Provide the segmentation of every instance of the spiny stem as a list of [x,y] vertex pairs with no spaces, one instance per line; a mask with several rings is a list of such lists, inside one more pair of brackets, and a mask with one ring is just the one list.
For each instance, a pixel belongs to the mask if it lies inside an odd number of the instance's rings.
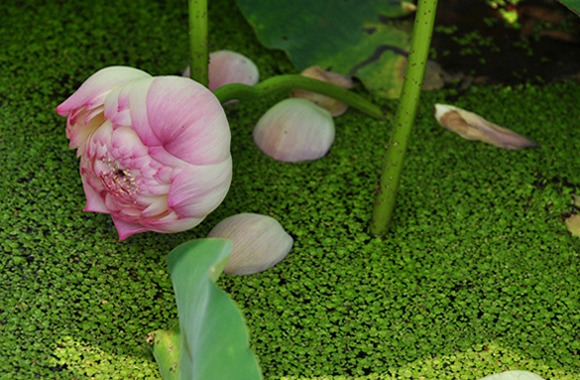
[[206,87],[208,86],[208,69],[209,59],[207,42],[208,36],[207,7],[207,0],[189,0],[189,26],[190,48],[190,78],[200,83]]
[[370,225],[370,233],[374,236],[384,236],[388,231],[392,217],[398,191],[404,159],[416,112],[424,77],[433,28],[437,4],[437,0],[419,0],[413,31],[411,46],[399,106],[394,121],[394,128],[389,143],[380,180],[380,185],[373,209],[373,213]]
[[381,108],[362,97],[336,85],[299,75],[280,75],[268,79],[256,85],[252,86],[236,83],[223,86],[215,90],[214,94],[222,104],[233,99],[238,99],[244,101],[257,100],[265,96],[294,89],[299,89],[317,93],[323,95],[328,96],[355,108],[369,115],[378,119],[385,119],[386,115]]

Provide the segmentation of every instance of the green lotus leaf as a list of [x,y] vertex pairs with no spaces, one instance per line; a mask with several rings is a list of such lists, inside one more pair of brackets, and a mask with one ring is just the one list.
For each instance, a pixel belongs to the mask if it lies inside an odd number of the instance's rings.
[[577,15],[580,16],[580,0],[558,0],[559,2],[568,8]]
[[[154,355],[165,380],[179,379],[184,380],[258,380],[262,378],[257,361],[249,346],[248,332],[241,313],[229,296],[215,285],[215,281],[221,273],[231,253],[233,245],[232,241],[227,239],[200,239],[187,242],[177,247],[169,254],[168,265],[175,293],[180,325],[169,331],[159,330],[151,334]],[[176,350],[181,350],[179,355]]]
[[409,25],[394,22],[396,18],[407,15],[414,10],[412,4],[401,1],[387,1],[365,0],[350,1],[338,0],[319,1],[303,0],[281,1],[238,0],[238,4],[244,16],[252,26],[262,44],[269,48],[284,50],[296,67],[300,70],[316,65],[340,74],[358,77],[368,90],[385,97],[394,98],[400,94],[406,62],[407,52],[410,44]]

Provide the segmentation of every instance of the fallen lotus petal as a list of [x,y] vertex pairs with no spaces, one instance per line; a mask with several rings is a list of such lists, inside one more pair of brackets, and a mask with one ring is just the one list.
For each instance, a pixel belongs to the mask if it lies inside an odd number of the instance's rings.
[[[208,88],[212,91],[227,84],[236,83],[240,83],[250,85],[255,85],[259,80],[259,72],[256,65],[250,59],[243,55],[235,52],[224,50],[209,53],[208,77],[209,81]],[[190,68],[189,65],[181,75],[185,77],[190,77]]]
[[56,108],[58,114],[67,117],[67,136],[71,139],[70,149],[78,148],[77,155],[81,157],[80,170],[87,201],[84,211],[111,213],[121,241],[135,233],[147,231],[176,232],[194,227],[219,205],[227,193],[231,181],[232,163],[230,152],[230,130],[224,111],[211,91],[190,79],[175,76],[155,77],[136,69],[115,67],[104,69],[94,74],[68,99]]
[[233,240],[233,250],[223,272],[227,274],[243,275],[261,272],[274,266],[286,257],[293,245],[293,239],[274,218],[264,215],[249,213],[243,213],[226,218],[216,225],[209,233],[207,237],[214,238],[224,238]]
[[580,214],[574,214],[564,220],[567,228],[573,236],[577,236],[580,237]]
[[305,99],[291,98],[279,102],[267,111],[259,120],[253,132],[254,141],[263,152],[276,160],[288,162],[294,162],[317,159],[325,155],[331,147],[335,137],[335,131],[333,119],[328,111]]
[[[348,106],[332,98],[312,92],[301,90],[293,90],[290,96],[297,98],[302,98],[307,99],[319,106],[329,111],[333,117],[339,116],[347,110]],[[327,82],[341,87],[347,89],[354,88],[354,83],[350,77],[322,70],[319,66],[313,66],[304,70],[301,74],[303,76]]]
[[445,128],[460,135],[462,137],[468,140],[477,140],[502,148],[510,150],[522,149],[528,147],[537,147],[537,144],[523,137],[508,129],[501,127],[486,120],[480,116],[471,112],[449,105],[439,104],[435,104],[434,109],[435,119]]
[[542,377],[534,373],[528,371],[516,370],[507,371],[490,375],[480,379],[481,380],[544,380]]

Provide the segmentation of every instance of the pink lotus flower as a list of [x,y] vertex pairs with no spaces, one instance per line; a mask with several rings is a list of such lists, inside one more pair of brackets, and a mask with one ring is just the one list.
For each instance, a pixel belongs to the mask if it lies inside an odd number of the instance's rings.
[[232,162],[230,152],[230,130],[225,114],[219,102],[209,90],[188,78],[172,76],[152,77],[143,71],[126,67],[108,67],[99,71],[86,80],[76,92],[56,109],[58,114],[67,117],[67,133],[71,149],[77,148],[77,156],[81,157],[81,176],[87,200],[85,211],[111,213],[121,241],[135,233],[147,231],[176,232],[192,228],[198,224],[222,202],[229,188],[232,172]]

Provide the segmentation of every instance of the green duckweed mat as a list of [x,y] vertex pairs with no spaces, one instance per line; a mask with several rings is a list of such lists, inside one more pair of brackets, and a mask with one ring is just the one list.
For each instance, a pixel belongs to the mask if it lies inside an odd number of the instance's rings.
[[[574,211],[571,194],[580,194],[579,159],[580,84],[573,81],[540,87],[471,87],[464,93],[446,89],[423,94],[407,159],[391,233],[384,239],[370,238],[366,230],[390,126],[351,110],[336,120],[337,138],[328,156],[316,161],[294,164],[277,162],[262,154],[252,142],[251,130],[258,119],[280,97],[253,104],[237,104],[226,110],[232,127],[233,183],[225,202],[196,229],[178,234],[141,233],[119,243],[110,216],[83,212],[84,199],[75,152],[68,150],[64,121],[53,110],[91,74],[104,66],[120,64],[138,67],[155,75],[178,74],[187,64],[187,10],[185,1],[5,1],[0,6],[0,202],[2,255],[0,259],[0,379],[160,379],[146,342],[147,332],[170,327],[177,314],[165,256],[180,243],[204,236],[220,220],[235,213],[252,212],[274,216],[296,240],[288,259],[265,273],[241,277],[223,276],[218,283],[235,299],[247,319],[252,343],[266,379],[317,379],[340,380],[393,379],[474,379],[510,369],[525,369],[552,380],[580,380],[580,239],[571,236],[562,220]],[[295,72],[282,52],[271,52],[261,47],[231,0],[210,1],[210,50],[229,49],[244,53],[256,63],[263,77]],[[482,143],[466,141],[440,127],[432,116],[433,103],[450,103],[477,113],[541,144],[540,148],[507,152]],[[375,103],[394,109],[397,103],[376,98]]]

